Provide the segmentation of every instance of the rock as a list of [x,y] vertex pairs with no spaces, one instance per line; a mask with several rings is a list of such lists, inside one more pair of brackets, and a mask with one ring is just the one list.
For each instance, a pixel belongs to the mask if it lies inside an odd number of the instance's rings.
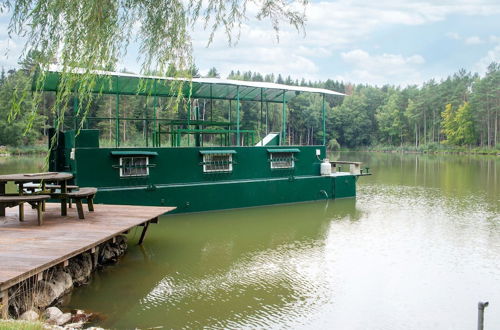
[[112,242],[112,240],[108,241],[101,245],[100,250],[99,257],[98,261],[100,265],[103,265],[117,262],[118,258],[123,255],[126,251],[128,247],[127,242],[127,237],[123,235],[115,236],[115,242]]
[[38,308],[43,309],[49,306],[71,290],[73,286],[73,282],[71,277],[62,267],[58,267],[50,271],[45,273],[45,280],[39,281],[33,286],[32,303]]
[[63,313],[59,308],[55,307],[50,307],[45,310],[44,315],[45,318],[48,323],[56,323],[56,321]]
[[67,323],[71,320],[72,316],[71,313],[65,313],[61,315],[55,320],[55,324],[61,326]]
[[37,312],[33,310],[29,310],[25,312],[19,317],[20,320],[31,321],[35,321],[39,319],[39,316]]
[[33,289],[32,304],[40,308],[44,308],[48,306],[58,298],[58,297],[51,284],[45,281],[39,281],[37,285]]
[[64,326],[64,329],[69,330],[73,330],[82,329],[84,325],[84,322],[76,322],[74,323],[69,323]]
[[116,239],[115,243],[118,248],[119,248],[122,253],[120,254],[122,254],[126,251],[128,247],[127,240],[127,236],[123,235],[119,235],[121,236],[117,236]]
[[75,286],[79,286],[88,282],[88,280],[93,269],[92,257],[90,253],[84,253],[71,259],[70,260],[67,269],[73,280]]

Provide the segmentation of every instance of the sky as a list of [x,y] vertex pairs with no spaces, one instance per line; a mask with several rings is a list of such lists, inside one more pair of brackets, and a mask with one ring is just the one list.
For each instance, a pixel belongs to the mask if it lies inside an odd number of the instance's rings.
[[[249,6],[247,19],[241,27],[239,40],[236,45],[230,46],[223,32],[219,31],[211,44],[207,46],[208,34],[199,24],[193,28],[192,33],[195,61],[202,74],[206,74],[211,67],[215,67],[225,78],[231,70],[255,71],[265,74],[272,73],[299,79],[304,78],[312,81],[331,79],[360,84],[382,85],[386,84],[406,86],[412,84],[420,84],[433,78],[439,80],[462,69],[483,74],[490,63],[494,61],[500,62],[500,0],[456,0],[416,1],[394,0],[341,0],[337,1],[311,1],[305,9],[306,17],[305,33],[299,33],[284,22],[280,24],[279,40],[269,21],[254,19],[255,6]],[[9,13],[2,13],[0,17],[0,66],[7,68],[15,67],[24,43],[18,37],[8,38],[7,31]],[[118,65],[138,73],[141,67],[137,62],[137,47],[132,45],[127,55]]]

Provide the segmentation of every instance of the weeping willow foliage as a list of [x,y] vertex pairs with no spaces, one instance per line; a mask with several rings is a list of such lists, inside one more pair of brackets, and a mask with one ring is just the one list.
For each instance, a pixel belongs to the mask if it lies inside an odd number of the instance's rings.
[[[302,32],[305,20],[304,11],[307,0],[111,0],[0,0],[0,10],[10,12],[12,16],[8,29],[10,36],[17,35],[25,38],[26,42],[22,57],[35,54],[37,65],[32,68],[37,71],[33,85],[18,93],[14,101],[10,117],[13,121],[21,110],[21,105],[28,92],[33,94],[32,113],[34,119],[37,112],[37,107],[42,101],[41,89],[45,78],[44,72],[51,64],[58,63],[62,76],[51,112],[58,118],[56,122],[57,131],[63,127],[64,113],[73,98],[77,98],[80,105],[77,115],[84,118],[88,112],[92,100],[95,96],[91,91],[96,84],[96,75],[92,74],[92,70],[103,70],[115,68],[117,63],[124,58],[131,42],[139,46],[139,56],[137,60],[141,65],[142,73],[163,76],[170,74],[189,78],[193,63],[190,33],[195,24],[200,23],[210,32],[207,46],[212,41],[216,31],[223,30],[230,44],[237,42],[241,25],[245,20],[250,7],[258,20],[269,20],[278,36],[280,22],[285,22]],[[84,69],[80,74],[75,74],[73,67]],[[179,89],[183,86],[174,86]]]

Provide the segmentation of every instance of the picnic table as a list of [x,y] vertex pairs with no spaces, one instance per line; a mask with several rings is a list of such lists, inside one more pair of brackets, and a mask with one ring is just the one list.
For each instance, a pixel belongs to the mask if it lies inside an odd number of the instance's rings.
[[[42,173],[13,174],[5,175],[0,175],[0,196],[7,196],[5,187],[8,182],[13,182],[18,185],[18,195],[21,196],[24,194],[24,185],[28,183],[40,183],[42,192],[45,190],[45,184],[56,184],[60,185],[61,195],[60,193],[61,205],[61,216],[67,216],[67,191],[68,181],[74,177],[71,173],[61,172],[44,172]],[[24,212],[24,207],[23,203],[19,203],[19,209],[20,219],[22,219]],[[0,207],[0,216],[5,216],[5,205],[1,204]]]

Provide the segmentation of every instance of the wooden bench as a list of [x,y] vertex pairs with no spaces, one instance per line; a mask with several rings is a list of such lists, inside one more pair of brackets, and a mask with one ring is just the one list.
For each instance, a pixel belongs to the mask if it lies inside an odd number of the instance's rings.
[[362,162],[346,161],[331,161],[332,168],[332,172],[338,172],[336,171],[339,166],[336,165],[349,165],[349,172],[352,174],[356,175],[360,175],[361,173],[361,168]]
[[0,196],[0,205],[4,207],[12,207],[19,206],[19,220],[24,222],[24,209],[22,206],[22,204],[27,202],[37,209],[37,216],[38,224],[40,227],[43,223],[43,211],[42,207],[43,203],[51,197],[48,195],[11,195],[7,196]]
[[[53,194],[54,196],[58,196],[60,195],[55,192],[57,189],[61,189],[61,185],[55,184],[46,184],[43,186],[39,183],[26,183],[22,186],[26,193],[49,193],[45,190],[50,190],[50,194]],[[68,192],[74,191],[79,189],[79,186],[75,185],[67,185],[66,187]],[[69,208],[71,208],[72,207],[71,202],[71,198],[70,200],[69,198],[68,203]]]
[[84,219],[83,207],[82,203],[82,199],[86,199],[87,200],[88,210],[91,212],[95,211],[94,210],[93,203],[93,199],[95,195],[97,192],[97,188],[80,188],[79,190],[70,192],[66,194],[67,198],[72,199],[74,199],[77,206],[78,215],[80,219]]

